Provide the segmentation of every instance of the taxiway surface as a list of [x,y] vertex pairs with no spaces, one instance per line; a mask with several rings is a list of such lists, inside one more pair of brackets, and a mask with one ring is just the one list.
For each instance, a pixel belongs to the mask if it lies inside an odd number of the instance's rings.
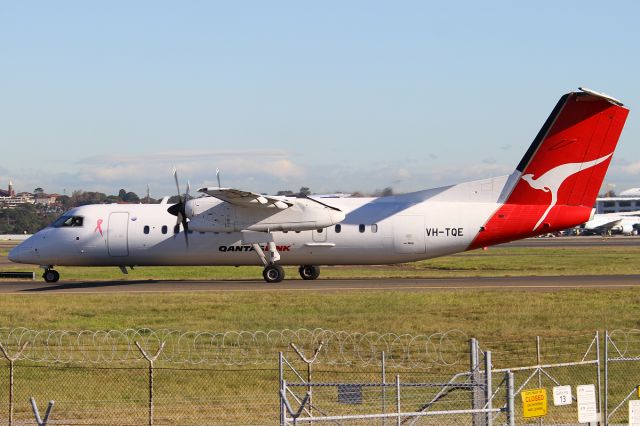
[[207,292],[276,291],[361,291],[365,290],[426,291],[461,290],[532,290],[549,291],[569,289],[615,289],[640,287],[640,275],[612,275],[608,276],[558,276],[463,278],[413,279],[323,280],[310,281],[296,280],[286,280],[277,284],[267,284],[262,281],[158,281],[154,280],[132,281],[76,282],[50,284],[39,282],[0,282],[0,294],[44,294],[67,293],[108,293]]

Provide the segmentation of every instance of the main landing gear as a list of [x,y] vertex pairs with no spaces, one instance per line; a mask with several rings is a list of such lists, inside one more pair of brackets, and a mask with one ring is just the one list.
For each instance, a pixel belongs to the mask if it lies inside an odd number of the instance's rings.
[[301,265],[298,270],[300,275],[303,280],[313,280],[317,279],[320,274],[320,270],[319,266],[311,265]]
[[46,283],[55,283],[59,281],[60,275],[58,272],[50,267],[46,267],[42,276]]
[[[276,245],[271,234],[243,232],[243,238],[242,240],[244,244],[250,244],[264,266],[263,275],[264,280],[268,283],[277,283],[282,281],[285,277],[285,273],[282,267],[276,263],[281,259]],[[315,265],[301,265],[299,268],[299,274],[303,280],[315,280],[320,275],[320,268]]]

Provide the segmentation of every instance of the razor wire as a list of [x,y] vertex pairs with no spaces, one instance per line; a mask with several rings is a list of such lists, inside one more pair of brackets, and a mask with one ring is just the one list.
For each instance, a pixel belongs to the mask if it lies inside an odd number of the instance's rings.
[[182,331],[166,329],[86,330],[79,331],[61,330],[38,330],[23,328],[0,328],[0,342],[7,350],[10,355],[27,344],[17,360],[48,363],[109,363],[143,361],[143,356],[136,346],[137,341],[144,350],[154,352],[164,344],[158,361],[173,364],[242,366],[272,364],[279,352],[292,353],[291,343],[305,352],[310,353],[323,343],[316,363],[328,366],[379,367],[383,351],[387,367],[395,368],[429,369],[438,366],[451,366],[468,361],[468,336],[460,330],[418,335],[389,333],[336,331],[318,328],[314,329],[210,332],[204,331]]
[[611,359],[619,358],[624,359],[635,359],[640,358],[640,329],[618,329],[608,333],[609,355]]

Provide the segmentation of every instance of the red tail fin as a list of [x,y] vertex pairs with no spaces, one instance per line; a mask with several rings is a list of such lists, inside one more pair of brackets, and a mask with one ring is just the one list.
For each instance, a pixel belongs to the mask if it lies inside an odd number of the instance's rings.
[[502,207],[491,217],[470,248],[475,248],[524,237],[567,228],[582,223],[588,219],[612,157],[629,111],[617,100],[585,89],[581,92],[563,95],[518,166],[516,172],[517,181]]

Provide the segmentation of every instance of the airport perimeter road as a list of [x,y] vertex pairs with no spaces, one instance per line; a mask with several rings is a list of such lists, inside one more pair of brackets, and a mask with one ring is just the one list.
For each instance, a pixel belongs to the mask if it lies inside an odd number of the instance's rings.
[[0,294],[49,294],[72,293],[130,293],[153,292],[221,292],[254,291],[357,291],[368,290],[425,291],[498,289],[507,290],[530,290],[551,291],[569,289],[615,289],[640,287],[640,275],[607,276],[524,277],[472,278],[430,279],[383,279],[361,280],[317,280],[312,282],[299,280],[289,280],[276,284],[267,284],[262,281],[124,281],[98,282],[75,282],[51,284],[40,282],[0,282]]

